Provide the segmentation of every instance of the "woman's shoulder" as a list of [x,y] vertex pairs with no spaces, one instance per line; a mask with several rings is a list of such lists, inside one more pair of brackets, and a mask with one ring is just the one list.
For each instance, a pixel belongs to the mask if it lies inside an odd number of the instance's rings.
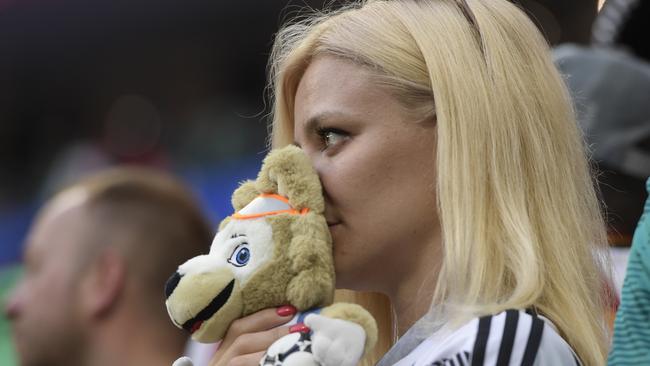
[[518,310],[507,310],[500,313],[474,318],[461,327],[454,330],[435,334],[425,340],[404,359],[408,365],[532,365],[539,366],[554,365],[580,365],[571,348],[565,340],[560,336],[555,327],[549,320],[530,311]]

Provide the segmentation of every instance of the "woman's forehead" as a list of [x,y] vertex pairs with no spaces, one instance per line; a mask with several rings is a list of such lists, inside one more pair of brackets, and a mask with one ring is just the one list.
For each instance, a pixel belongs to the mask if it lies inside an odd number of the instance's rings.
[[349,61],[334,57],[319,57],[312,62],[305,72],[297,87],[294,103],[294,117],[296,125],[302,124],[302,128],[312,124],[316,121],[321,121],[342,118],[359,118],[377,108],[378,103],[392,97],[380,86],[375,82],[366,68]]
[[369,82],[371,73],[368,68],[344,58],[330,55],[321,55],[311,59],[298,84],[298,88],[310,90],[314,88],[322,88],[323,85],[328,85],[332,84],[337,85],[343,84],[351,86],[358,84],[365,84]]

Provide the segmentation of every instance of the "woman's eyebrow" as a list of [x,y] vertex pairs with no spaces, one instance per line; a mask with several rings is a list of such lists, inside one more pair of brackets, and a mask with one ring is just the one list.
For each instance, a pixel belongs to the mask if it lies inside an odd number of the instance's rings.
[[306,122],[304,125],[304,131],[312,132],[317,130],[321,125],[323,121],[327,119],[330,113],[326,112],[322,112],[310,117]]
[[312,116],[305,122],[304,126],[306,131],[314,131],[318,130],[320,126],[328,121],[333,120],[351,120],[352,116],[343,112],[337,111],[324,111],[316,114]]

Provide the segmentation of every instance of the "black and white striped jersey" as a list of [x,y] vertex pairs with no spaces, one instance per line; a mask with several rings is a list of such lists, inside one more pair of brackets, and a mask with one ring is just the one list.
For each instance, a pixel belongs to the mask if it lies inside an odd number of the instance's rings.
[[581,365],[571,348],[558,333],[552,323],[546,318],[521,310],[508,310],[501,313],[473,319],[463,326],[453,331],[436,333],[426,339],[405,357],[395,364],[395,366],[506,366],[512,365],[531,366],[577,366]]

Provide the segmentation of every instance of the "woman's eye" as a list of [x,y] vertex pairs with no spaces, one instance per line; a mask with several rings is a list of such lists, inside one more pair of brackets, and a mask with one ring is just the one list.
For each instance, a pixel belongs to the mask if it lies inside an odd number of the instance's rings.
[[237,246],[227,261],[231,264],[237,267],[241,267],[246,265],[249,262],[251,255],[249,247],[247,243],[244,243]]
[[348,133],[341,130],[330,128],[322,128],[318,130],[318,134],[321,139],[323,144],[323,148],[326,149],[331,147],[336,146],[348,139],[349,137]]

